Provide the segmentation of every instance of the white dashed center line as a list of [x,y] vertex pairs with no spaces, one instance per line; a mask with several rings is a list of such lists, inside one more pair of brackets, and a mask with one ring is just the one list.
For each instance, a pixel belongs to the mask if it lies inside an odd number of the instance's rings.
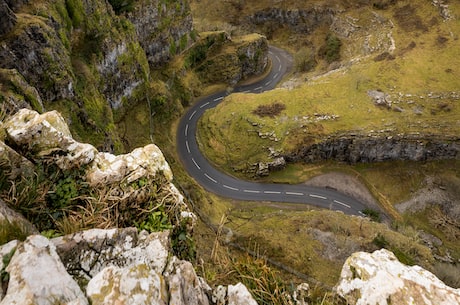
[[254,190],[245,190],[247,189],[243,190],[244,192],[249,193],[260,193],[260,191]]
[[351,208],[351,206],[340,201],[336,200],[333,201],[338,204],[339,204],[348,208]]
[[304,194],[305,193],[297,192],[287,192],[284,194],[288,195],[303,196]]
[[233,187],[223,184],[223,187],[231,190],[238,191],[239,189]]
[[199,107],[202,108],[203,108],[207,106],[208,104],[209,106],[209,102],[208,102],[204,103],[204,104]]
[[216,102],[221,100],[225,97],[218,97],[220,98],[214,98],[216,99],[212,100]]
[[197,163],[193,157],[192,160],[192,161],[198,169],[201,169],[199,165]]
[[205,173],[204,175],[210,180],[215,183],[217,183],[217,181],[213,178],[209,176],[209,175]]
[[264,191],[265,194],[281,194],[281,192],[277,191]]
[[187,137],[189,125],[187,124],[185,128],[185,136]]
[[327,198],[323,196],[314,194],[309,194],[310,197],[317,198],[325,200],[327,200]]
[[190,121],[196,113],[196,109],[191,115],[189,118]]
[[191,153],[188,141],[186,141],[186,145],[187,151],[189,154]]

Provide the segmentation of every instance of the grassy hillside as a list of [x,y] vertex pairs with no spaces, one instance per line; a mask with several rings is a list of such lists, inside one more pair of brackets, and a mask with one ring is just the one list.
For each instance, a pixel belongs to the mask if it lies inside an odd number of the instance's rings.
[[[223,28],[235,34],[242,33],[253,26],[244,18],[259,10],[269,7],[308,9],[314,6],[330,5],[341,10],[334,26],[320,25],[307,35],[294,32],[281,25],[271,34],[271,42],[292,51],[297,68],[278,89],[261,94],[231,94],[216,108],[207,112],[200,122],[199,137],[202,150],[215,165],[235,176],[252,179],[254,163],[272,161],[272,152],[283,153],[342,134],[370,135],[390,137],[400,134],[432,134],[441,136],[458,136],[460,129],[460,60],[458,56],[460,25],[457,18],[460,14],[460,3],[449,2],[450,19],[443,18],[443,12],[428,1],[365,1],[308,2],[284,1],[280,3],[229,1],[221,3],[202,0],[191,2],[197,28],[208,29]],[[400,203],[412,200],[426,202],[427,206],[416,211],[400,212],[401,218],[389,226],[318,211],[304,211],[304,207],[263,203],[246,204],[216,199],[214,206],[226,201],[225,225],[231,227],[238,243],[328,285],[332,285],[336,279],[345,253],[385,246],[396,253],[401,260],[412,263],[427,259],[424,266],[432,270],[448,284],[459,287],[458,265],[435,262],[431,255],[445,257],[446,253],[455,261],[460,258],[460,250],[455,243],[460,232],[458,221],[446,206],[459,204],[456,189],[460,189],[460,165],[458,159],[435,162],[390,162],[375,164],[360,164],[352,166],[329,161],[318,164],[289,164],[285,170],[272,173],[262,180],[289,183],[301,183],[313,177],[328,173],[340,172],[358,178],[380,204],[390,206],[395,212]],[[340,59],[329,61],[320,48],[327,45],[326,37],[333,34],[340,40]],[[368,90],[378,90],[388,94],[392,107],[375,106]],[[441,245],[430,252],[422,240],[423,231],[441,240]],[[427,198],[423,192],[434,193],[440,191],[448,197]],[[307,60],[313,60],[306,70],[299,66]],[[262,116],[263,110],[271,109],[268,115]],[[266,34],[264,27],[259,27],[260,32]]]
[[[248,168],[248,164],[269,160],[269,147],[279,152],[288,152],[307,144],[316,143],[336,134],[349,133],[383,135],[422,133],[445,135],[457,135],[460,128],[460,110],[459,105],[460,72],[456,68],[460,63],[457,55],[460,43],[455,33],[459,33],[460,25],[456,20],[441,21],[436,8],[426,2],[419,2],[410,5],[414,25],[398,16],[410,8],[398,5],[387,11],[378,11],[379,16],[395,26],[391,28],[381,27],[370,28],[360,31],[369,33],[364,40],[369,41],[385,34],[393,42],[387,50],[364,54],[361,37],[342,39],[341,62],[334,65],[338,68],[325,73],[321,68],[326,62],[320,62],[316,70],[302,75],[296,75],[280,89],[261,94],[233,94],[215,109],[208,112],[202,120],[200,134],[204,150],[213,161],[227,170]],[[368,94],[368,90],[380,90],[389,95],[392,102],[392,108],[376,107]],[[275,116],[261,116],[256,114],[256,108],[272,105],[276,103],[283,104],[285,109]],[[375,12],[362,15],[360,10],[347,12],[347,17],[355,18],[365,27],[365,21],[372,23],[375,19],[365,20]],[[453,2],[450,9],[454,12],[460,12],[460,7]]]

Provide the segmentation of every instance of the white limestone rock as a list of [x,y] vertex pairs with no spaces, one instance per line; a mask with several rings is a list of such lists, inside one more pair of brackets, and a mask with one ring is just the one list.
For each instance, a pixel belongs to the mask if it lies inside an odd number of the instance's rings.
[[227,292],[228,300],[228,305],[257,305],[257,302],[255,301],[250,293],[246,287],[246,286],[241,283],[237,283],[236,285],[229,285],[228,288]]
[[252,296],[244,284],[240,283],[235,284],[237,285],[232,285],[224,286],[220,285],[213,290],[212,295],[212,302],[216,304],[235,305],[257,305],[257,303]]
[[80,167],[93,161],[97,152],[96,148],[89,144],[81,143],[74,140],[65,121],[59,112],[53,111],[40,114],[35,111],[27,109],[21,109],[14,115],[7,120],[4,125],[8,138],[17,145],[28,149],[31,154],[38,158],[49,158],[54,159],[55,163],[62,169],[68,169]]
[[164,274],[167,285],[169,288],[170,300],[169,304],[182,305],[209,305],[208,295],[205,292],[210,290],[208,285],[203,282],[196,274],[192,264],[187,261],[180,260],[176,257],[173,257],[170,262]]
[[166,267],[170,250],[169,243],[169,231],[149,233],[145,231],[138,233],[136,228],[126,228],[124,229],[113,229],[107,230],[97,229],[93,229],[61,237],[55,238],[52,241],[56,247],[59,255],[67,268],[71,273],[82,285],[103,270],[108,267],[130,268],[140,264],[145,264],[150,269],[161,274]]
[[460,304],[460,289],[455,289],[446,285],[430,272],[418,266],[407,266],[399,262],[393,253],[385,249],[381,249],[372,253],[358,252],[349,257],[345,263],[342,270],[340,282],[336,287],[337,292],[347,300],[349,304],[364,305],[388,305],[386,304],[413,305],[445,305]]
[[29,236],[24,242],[18,245],[14,254],[5,271],[9,273],[9,279],[8,288],[5,296],[0,303],[2,305],[26,304],[43,305],[63,304],[82,305],[88,304],[87,300],[78,285],[66,271],[56,252],[54,245],[49,240],[42,236],[38,235]]
[[149,266],[145,264],[138,264],[127,268],[107,267],[90,280],[86,289],[88,297],[93,305],[110,305],[114,304],[121,305],[128,305],[132,304],[141,305],[148,305],[152,304],[159,305],[167,305],[167,289],[163,277]]
[[107,153],[98,153],[91,167],[87,173],[87,180],[92,185],[100,185],[111,184],[123,181],[130,183],[144,177],[153,177],[160,173],[166,178],[166,181],[172,181],[172,172],[161,151],[156,145],[151,144],[144,147],[138,148],[127,154],[117,156]]

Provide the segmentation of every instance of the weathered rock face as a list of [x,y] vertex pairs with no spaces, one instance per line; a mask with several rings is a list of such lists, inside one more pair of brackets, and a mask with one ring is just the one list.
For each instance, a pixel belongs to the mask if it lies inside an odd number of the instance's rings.
[[44,112],[43,102],[36,88],[30,85],[18,71],[14,69],[0,69],[0,79],[9,80],[2,83],[4,100],[2,106],[6,113],[14,113],[23,108],[32,108],[40,112]]
[[[116,156],[108,153],[98,152],[94,146],[74,140],[62,116],[56,111],[48,112],[41,115],[34,111],[27,109],[22,109],[0,126],[5,133],[4,139],[9,145],[0,140],[0,161],[6,160],[5,165],[0,164],[1,168],[5,170],[4,174],[14,179],[29,172],[33,175],[34,165],[24,158],[21,154],[27,154],[27,158],[37,164],[52,163],[62,170],[78,172],[77,176],[82,178],[81,183],[91,188],[94,193],[108,194],[104,202],[111,202],[112,208],[105,210],[111,215],[107,218],[113,217],[122,222],[111,224],[119,226],[131,226],[136,217],[148,217],[153,200],[157,200],[163,204],[170,204],[168,210],[173,214],[179,225],[186,223],[193,226],[194,215],[190,213],[182,195],[172,183],[173,174],[162,153],[156,145],[152,144],[136,149],[130,153]],[[79,183],[73,177],[72,183]],[[167,199],[160,198],[167,195]]]
[[[162,65],[174,55],[187,47],[191,42],[192,20],[187,0],[171,2],[148,0],[134,2],[134,12],[128,16],[116,16],[108,1],[97,0],[69,2],[64,0],[31,2],[23,6],[27,1],[9,1],[1,0],[0,5],[0,13],[1,17],[0,34],[10,33],[1,37],[0,54],[0,68],[17,73],[28,86],[36,91],[34,95],[24,95],[20,92],[3,92],[10,86],[2,86],[0,104],[6,101],[8,114],[20,108],[28,107],[41,112],[44,110],[42,99],[47,109],[64,109],[72,130],[79,132],[79,136],[89,140],[100,149],[111,152],[121,150],[121,142],[114,128],[114,115],[123,115],[127,108],[144,101],[147,93],[150,71],[149,65]],[[11,77],[6,73],[2,73],[7,78],[1,78],[1,82],[6,84]],[[162,83],[158,79],[152,82]],[[149,92],[152,96],[157,93]]]
[[427,304],[447,305],[460,303],[460,290],[452,288],[446,285],[431,273],[418,266],[411,267],[401,264],[393,254],[387,250],[383,249],[370,254],[362,252],[355,253],[347,260],[342,269],[340,282],[336,287],[337,292],[344,297],[351,304],[381,305],[392,304]]
[[4,0],[0,0],[0,20],[3,20],[0,24],[0,36],[9,33],[17,23],[16,17],[8,5]]
[[386,137],[378,136],[344,136],[339,138],[335,138],[316,144],[304,147],[295,152],[285,156],[286,161],[290,162],[303,161],[308,163],[331,159],[347,163],[374,162],[398,160],[424,161],[446,159],[458,159],[460,156],[460,137],[449,137],[443,138],[439,136],[421,135],[406,136],[390,136]]
[[73,89],[74,79],[73,73],[70,68],[71,64],[70,53],[59,36],[61,25],[57,24],[54,20],[47,20],[44,18],[32,18],[29,16],[22,19],[20,24],[14,34],[10,34],[3,41],[0,47],[0,68],[15,69],[26,79],[28,83],[37,88],[41,96],[46,100],[51,102],[61,99],[71,99],[74,95]]
[[288,10],[276,7],[272,7],[256,12],[251,16],[247,17],[249,22],[257,26],[274,24],[287,26],[294,32],[307,34],[311,32],[319,26],[324,25],[329,25],[333,22],[333,17],[336,13],[336,9],[325,7],[315,7],[303,10],[293,9]]
[[[64,304],[153,304],[204,305],[213,304],[211,298],[212,290],[203,279],[197,276],[191,263],[179,259],[170,255],[170,243],[168,231],[149,234],[145,231],[139,232],[133,228],[125,229],[91,230],[50,240],[38,235],[29,236],[25,242],[13,241],[0,247],[0,256],[9,258],[0,260],[0,269],[4,269],[3,262],[7,262],[6,270],[10,277],[5,295],[0,304],[32,304],[43,305],[59,303]],[[226,298],[219,300],[222,305],[246,304],[251,305],[257,304],[242,283],[234,286],[222,287],[229,292]],[[82,292],[86,290],[86,297]]]
[[155,66],[161,66],[171,59],[171,57],[188,47],[193,40],[191,36],[193,28],[193,22],[188,0],[173,1],[175,2],[153,0],[137,1],[134,11],[127,13],[127,16],[134,25],[141,44],[145,52],[150,65]]
[[52,158],[61,169],[70,169],[86,165],[93,161],[98,151],[91,145],[77,142],[73,139],[68,127],[61,115],[57,111],[49,112],[41,115],[34,111],[26,109],[22,109],[13,116],[8,119],[4,124],[9,140],[19,147],[23,147],[29,153],[40,158]]
[[7,292],[0,304],[40,304],[40,305],[60,303],[61,304],[89,304],[86,298],[78,285],[66,271],[57,254],[54,245],[47,239],[39,235],[34,235],[29,237],[26,241],[17,245],[15,252],[5,270],[9,273],[9,279]]
[[[244,79],[250,76],[259,74],[263,72],[267,66],[268,62],[268,43],[266,37],[261,35],[255,34],[244,36],[238,39],[232,40],[223,32],[216,32],[205,38],[203,42],[207,47],[199,46],[194,48],[208,48],[208,53],[204,61],[197,63],[195,69],[205,82],[213,83],[217,82],[226,83],[232,86]],[[226,52],[216,52],[217,49],[223,49],[225,46]],[[212,53],[218,53],[217,55]]]

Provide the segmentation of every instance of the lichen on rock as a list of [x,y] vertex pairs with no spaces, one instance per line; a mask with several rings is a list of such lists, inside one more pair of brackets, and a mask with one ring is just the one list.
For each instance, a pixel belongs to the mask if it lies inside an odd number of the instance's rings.
[[447,305],[460,303],[460,290],[452,288],[446,285],[430,272],[418,266],[407,266],[399,262],[394,254],[385,249],[381,249],[372,253],[358,252],[348,258],[343,267],[340,280],[336,288],[337,292],[344,297],[351,304],[383,305],[388,304],[427,304]]

